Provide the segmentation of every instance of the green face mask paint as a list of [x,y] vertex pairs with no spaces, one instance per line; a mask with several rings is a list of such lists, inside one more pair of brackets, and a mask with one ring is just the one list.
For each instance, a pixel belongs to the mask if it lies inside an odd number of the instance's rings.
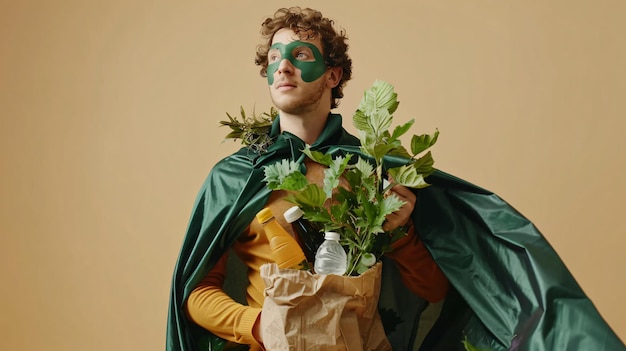
[[281,61],[285,59],[289,60],[293,66],[297,68],[302,72],[301,77],[303,81],[308,82],[314,81],[323,75],[327,68],[322,55],[316,46],[310,43],[299,41],[295,41],[288,44],[276,43],[271,46],[268,55],[268,61],[271,62],[268,66],[267,71],[268,84],[272,85],[274,81],[274,73],[277,71]]

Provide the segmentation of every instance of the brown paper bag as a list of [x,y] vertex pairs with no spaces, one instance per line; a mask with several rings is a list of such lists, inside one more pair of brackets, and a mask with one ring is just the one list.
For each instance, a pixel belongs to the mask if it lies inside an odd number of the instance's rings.
[[378,263],[360,276],[316,275],[306,271],[286,269],[280,269],[275,263],[262,265],[260,273],[265,282],[265,299],[261,316],[262,335],[267,351],[298,350],[308,350],[333,351],[392,350],[386,337],[377,307],[380,290],[382,263]]

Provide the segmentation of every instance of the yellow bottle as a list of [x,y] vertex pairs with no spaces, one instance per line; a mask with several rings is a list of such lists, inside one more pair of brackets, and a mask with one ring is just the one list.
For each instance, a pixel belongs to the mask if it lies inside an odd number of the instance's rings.
[[257,220],[263,225],[274,260],[281,269],[289,268],[294,269],[308,270],[309,266],[302,250],[295,239],[276,221],[270,208],[266,207],[256,215]]

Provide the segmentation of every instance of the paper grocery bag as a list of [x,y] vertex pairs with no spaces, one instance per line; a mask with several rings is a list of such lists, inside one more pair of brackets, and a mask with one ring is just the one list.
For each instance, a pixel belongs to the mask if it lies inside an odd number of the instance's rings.
[[265,347],[268,351],[297,350],[308,350],[333,351],[392,350],[386,337],[377,307],[380,290],[382,263],[378,263],[360,276],[317,275],[306,271],[287,269],[279,269],[275,263],[262,265],[260,273],[266,285],[264,302],[261,316],[262,335]]

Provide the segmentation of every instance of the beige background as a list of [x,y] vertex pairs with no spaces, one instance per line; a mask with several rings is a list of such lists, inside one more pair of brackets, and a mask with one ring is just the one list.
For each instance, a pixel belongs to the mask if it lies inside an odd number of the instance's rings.
[[417,1],[185,1],[53,1],[3,0],[0,4],[0,235],[0,350],[160,350],[163,346],[171,275],[196,193],[213,163],[238,148],[237,143],[221,141],[228,130],[217,127],[227,112],[238,114],[240,104],[247,110],[267,111],[270,105],[266,85],[253,61],[260,23],[278,7],[299,4],[316,7],[348,30],[355,74],[339,110],[348,122],[364,91],[377,78],[393,83],[401,101],[395,123],[417,118],[413,133],[442,131],[434,152],[438,167],[499,194],[538,225],[615,331],[626,340],[626,270],[624,203],[626,192],[626,141],[622,134],[626,124],[626,4],[623,0]]

